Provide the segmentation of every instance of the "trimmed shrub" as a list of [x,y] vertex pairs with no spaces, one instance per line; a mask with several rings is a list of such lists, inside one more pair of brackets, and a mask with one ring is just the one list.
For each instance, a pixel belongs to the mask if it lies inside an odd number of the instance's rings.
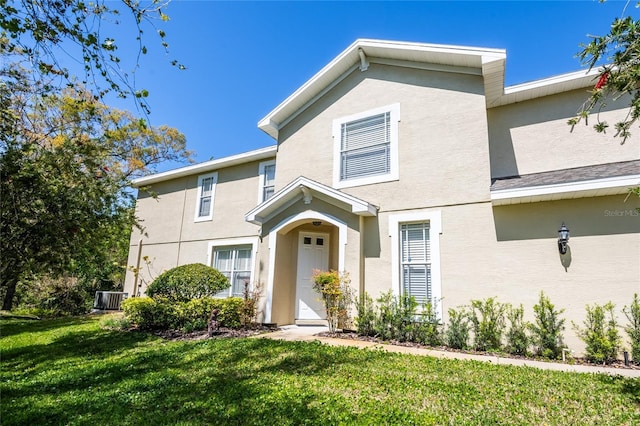
[[448,313],[449,321],[445,333],[445,344],[454,349],[467,349],[470,331],[470,326],[468,316],[463,307],[458,311],[449,308]]
[[536,354],[547,358],[556,359],[560,357],[565,346],[563,342],[562,332],[564,331],[564,324],[565,320],[560,318],[565,309],[556,310],[554,305],[551,303],[549,298],[545,296],[543,292],[540,292],[540,296],[538,304],[534,305],[535,322],[529,325],[532,335],[532,342],[536,347]]
[[176,267],[165,272],[156,278],[149,286],[146,291],[147,295],[152,298],[163,297],[173,301],[186,302],[193,299],[208,297],[212,297],[222,290],[229,288],[230,284],[227,278],[220,272],[214,268],[201,264],[189,264]]
[[369,294],[365,292],[356,305],[357,310],[356,325],[357,334],[365,336],[375,336],[375,326],[376,314],[373,300]]
[[437,312],[435,306],[432,302],[427,302],[423,307],[422,311],[419,315],[419,322],[415,324],[414,339],[419,343],[430,346],[437,346],[441,345],[443,341],[442,334],[442,326],[437,316]]
[[582,329],[575,324],[572,324],[578,335],[586,344],[586,358],[592,362],[608,364],[616,360],[621,344],[621,338],[618,332],[617,327],[618,327],[614,312],[614,305],[610,302],[602,306],[595,304],[592,306],[587,305],[586,310],[587,316],[583,323],[586,328]]
[[122,304],[122,309],[128,319],[142,329],[151,330],[176,328],[179,324],[179,311],[174,304],[162,299],[156,300],[149,297],[135,297],[124,300]]
[[624,328],[629,337],[631,345],[631,352],[633,361],[637,364],[640,364],[640,299],[637,293],[635,293],[631,305],[622,309],[630,324]]
[[507,309],[507,318],[509,322],[509,327],[506,333],[506,338],[507,350],[510,354],[519,355],[527,355],[530,341],[526,331],[528,327],[528,323],[523,320],[524,314],[524,308],[521,304],[518,308],[511,306]]
[[241,313],[244,303],[243,298],[235,298],[220,299],[207,297],[198,299],[193,299],[187,302],[174,302],[167,299],[159,298],[153,299],[149,297],[136,297],[124,300],[122,307],[126,317],[141,329],[150,330],[182,329],[186,331],[201,330],[207,329],[208,322],[211,312],[215,308],[219,310],[218,319],[220,326],[230,328],[241,328]]
[[491,297],[483,301],[477,300],[471,300],[471,309],[469,313],[469,318],[473,327],[474,335],[474,346],[476,350],[483,351],[500,350],[502,346],[501,341],[505,323],[505,316],[506,305],[498,302],[495,297]]

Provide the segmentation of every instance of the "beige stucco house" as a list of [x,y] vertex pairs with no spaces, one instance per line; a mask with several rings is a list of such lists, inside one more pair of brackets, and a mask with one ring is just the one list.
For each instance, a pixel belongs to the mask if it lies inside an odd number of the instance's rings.
[[[129,272],[124,289],[130,294],[141,294],[154,276],[177,265],[198,262],[215,266],[232,279],[229,295],[241,292],[245,280],[262,286],[261,312],[263,322],[286,324],[319,320],[325,316],[309,281],[313,268],[348,271],[354,290],[377,296],[386,291],[437,300],[440,314],[446,322],[447,309],[492,296],[503,302],[525,305],[529,318],[542,290],[564,313],[568,325],[565,337],[570,346],[581,348],[569,321],[583,322],[585,304],[613,301],[620,310],[640,288],[640,218],[634,209],[640,206],[637,197],[625,200],[628,188],[640,185],[640,139],[637,132],[625,143],[580,124],[571,132],[566,120],[574,115],[595,83],[594,74],[582,71],[504,88],[506,54],[504,50],[358,39],[257,124],[276,141],[273,146],[137,179],[137,213],[145,230],[132,235],[129,265],[136,265],[141,256],[149,259],[138,280]],[[561,255],[557,242],[562,223],[571,231],[567,251]],[[610,109],[600,114],[608,120],[627,111]]]

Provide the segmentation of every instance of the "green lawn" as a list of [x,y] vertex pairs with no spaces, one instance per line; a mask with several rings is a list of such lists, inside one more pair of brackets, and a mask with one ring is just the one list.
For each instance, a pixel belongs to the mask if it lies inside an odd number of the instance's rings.
[[491,424],[568,424],[628,425],[640,424],[640,379],[556,372],[475,362],[437,359],[357,349],[325,346],[317,343],[283,342],[264,339],[225,339],[190,342],[169,342],[150,335],[103,330],[97,317],[43,321],[5,320],[1,321],[0,420],[1,425],[83,424],[92,425],[121,424],[272,424],[276,425],[299,424],[325,425],[332,424]]

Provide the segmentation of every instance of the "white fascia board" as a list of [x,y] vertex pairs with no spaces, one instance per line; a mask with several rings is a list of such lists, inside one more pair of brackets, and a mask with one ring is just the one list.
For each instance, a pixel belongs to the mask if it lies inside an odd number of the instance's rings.
[[[572,82],[576,82],[580,84],[584,84],[587,86],[592,83],[594,78],[600,71],[596,69],[592,69],[589,71],[583,70],[559,75],[506,87],[505,88],[505,94],[509,94],[526,91],[534,91],[540,88],[561,84]],[[584,82],[580,82],[581,78],[585,80]]]
[[209,172],[236,165],[275,157],[277,150],[277,145],[267,147],[235,155],[213,160],[159,173],[135,179],[132,182],[132,186],[136,188],[156,183],[181,177],[200,174]]
[[511,189],[491,191],[491,200],[494,205],[506,204],[510,201],[521,200],[528,198],[538,201],[542,201],[551,200],[553,195],[571,193],[587,192],[605,189],[619,189],[619,193],[623,193],[630,188],[640,186],[640,175],[633,175],[629,176],[615,177],[576,182]]

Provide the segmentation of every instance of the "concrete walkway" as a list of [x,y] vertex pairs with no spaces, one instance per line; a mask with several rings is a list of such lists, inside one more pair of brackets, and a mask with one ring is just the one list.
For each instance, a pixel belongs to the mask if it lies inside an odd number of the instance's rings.
[[277,331],[257,336],[256,337],[290,341],[315,341],[334,346],[351,346],[361,348],[382,350],[399,353],[428,356],[439,358],[466,360],[472,360],[493,363],[499,365],[525,366],[549,370],[584,373],[598,373],[635,378],[640,378],[640,369],[632,369],[578,365],[540,361],[525,359],[517,359],[505,357],[470,354],[455,352],[440,351],[431,349],[399,346],[372,342],[325,337],[316,334],[328,331],[328,327],[316,326],[300,326],[292,325],[282,327]]

